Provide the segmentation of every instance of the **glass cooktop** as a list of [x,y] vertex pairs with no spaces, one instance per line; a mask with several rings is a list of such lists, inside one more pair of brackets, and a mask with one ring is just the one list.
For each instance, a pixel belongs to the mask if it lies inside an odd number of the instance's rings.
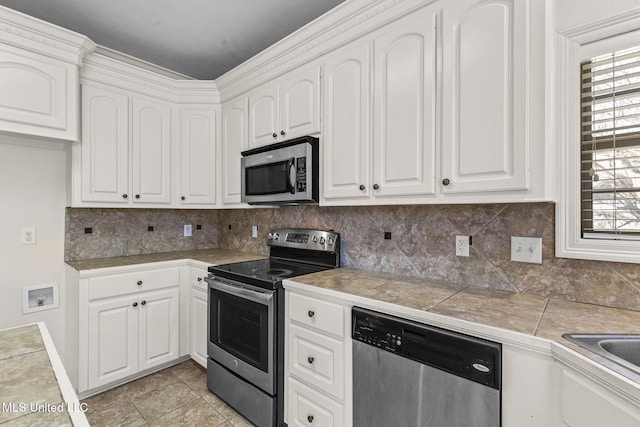
[[255,260],[208,267],[210,272],[214,275],[251,284],[265,288],[275,288],[280,286],[283,279],[312,273],[328,269],[330,267],[271,259]]

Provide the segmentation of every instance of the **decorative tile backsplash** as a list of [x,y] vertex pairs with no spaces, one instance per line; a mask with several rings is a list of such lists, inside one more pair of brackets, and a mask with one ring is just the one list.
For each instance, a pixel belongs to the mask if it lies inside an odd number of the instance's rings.
[[[128,255],[133,255],[188,250],[218,248],[218,228],[216,211],[208,210],[171,210],[149,209],[102,209],[66,208],[65,261],[114,257],[122,256],[125,242],[128,248]],[[192,225],[192,237],[184,237],[184,227],[187,223]],[[202,227],[197,230],[197,224]]]
[[[640,265],[563,259],[554,257],[554,205],[550,203],[529,203],[525,204],[380,206],[376,207],[333,207],[299,206],[275,208],[219,210],[87,209],[67,209],[66,260],[73,260],[120,256],[126,238],[130,255],[181,250],[205,249],[217,247],[267,255],[266,235],[273,228],[297,227],[331,229],[342,234],[341,265],[372,271],[391,272],[419,278],[428,278],[481,287],[528,293],[600,305],[640,311]],[[510,236],[543,237],[542,265],[510,262]],[[456,235],[472,235],[473,239],[469,257],[456,257],[454,245]],[[183,237],[183,224],[193,224],[193,238]],[[251,225],[258,225],[258,238],[251,238]],[[84,234],[85,227],[92,227],[92,234]],[[391,232],[391,240],[384,239],[384,232]],[[153,232],[146,231],[149,226],[155,227]],[[198,223],[203,230],[195,230]]]
[[[361,207],[282,207],[277,209],[219,210],[219,245],[223,248],[267,254],[266,235],[274,227],[302,227],[332,229],[341,234],[341,265],[367,270],[397,273],[414,277],[438,279],[449,282],[527,293],[640,311],[640,265],[591,261],[569,260],[555,257],[554,203],[530,203],[524,204],[468,205],[428,205]],[[542,265],[519,263],[510,261],[510,236],[529,237],[543,237]],[[473,235],[469,258],[455,256],[455,235]],[[251,225],[259,226],[258,239],[251,238]],[[391,232],[391,240],[384,240],[384,232]]]

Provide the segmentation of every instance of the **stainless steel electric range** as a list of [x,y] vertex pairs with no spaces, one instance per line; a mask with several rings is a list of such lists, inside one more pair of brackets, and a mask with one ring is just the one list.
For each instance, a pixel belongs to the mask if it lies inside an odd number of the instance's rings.
[[340,234],[330,231],[292,228],[274,230],[268,235],[267,244],[270,248],[270,257],[266,259],[228,264],[209,267],[208,284],[208,350],[207,383],[210,390],[254,424],[260,427],[282,426],[284,411],[284,294],[282,287],[283,279],[340,267]]

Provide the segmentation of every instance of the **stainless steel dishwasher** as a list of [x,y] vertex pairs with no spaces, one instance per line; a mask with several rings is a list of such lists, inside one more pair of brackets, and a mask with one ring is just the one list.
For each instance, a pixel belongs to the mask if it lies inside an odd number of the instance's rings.
[[355,306],[352,310],[354,427],[497,427],[501,425],[501,345],[496,343],[361,308]]

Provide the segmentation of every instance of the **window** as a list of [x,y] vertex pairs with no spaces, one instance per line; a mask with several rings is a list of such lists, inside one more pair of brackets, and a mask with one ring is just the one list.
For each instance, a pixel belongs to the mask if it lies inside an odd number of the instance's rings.
[[558,151],[556,223],[556,257],[635,263],[640,263],[640,11],[634,13],[622,14],[558,32],[554,48],[555,78],[547,88],[547,95],[553,106],[548,117]]
[[628,239],[640,238],[640,46],[617,51],[591,58],[581,63],[581,161],[582,237],[587,238]]

